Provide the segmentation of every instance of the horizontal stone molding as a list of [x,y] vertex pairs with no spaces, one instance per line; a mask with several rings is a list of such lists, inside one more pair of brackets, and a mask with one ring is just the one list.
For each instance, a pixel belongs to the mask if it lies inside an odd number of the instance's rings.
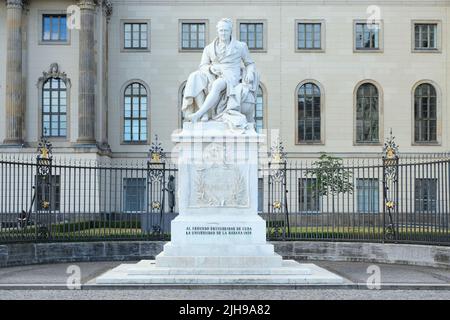
[[[368,243],[355,242],[285,241],[272,241],[275,251],[286,259],[361,262],[397,264],[450,268],[450,247],[446,246]],[[25,265],[73,262],[116,261],[126,261],[146,259],[154,259],[163,249],[165,241],[108,241],[104,242],[41,243],[0,244],[0,267],[5,267]]]
[[208,5],[226,5],[230,6],[235,5],[250,5],[259,6],[263,5],[272,6],[277,6],[316,5],[345,5],[343,6],[353,5],[362,6],[360,5],[399,6],[450,6],[450,0],[319,0],[280,0],[276,1],[270,0],[186,0],[182,1],[176,0],[114,0],[114,5],[141,5],[178,6],[193,6],[197,5],[201,6]]

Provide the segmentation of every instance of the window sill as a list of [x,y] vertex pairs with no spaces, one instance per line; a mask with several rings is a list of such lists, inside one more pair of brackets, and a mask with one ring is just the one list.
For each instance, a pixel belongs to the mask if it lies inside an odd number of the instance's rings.
[[137,48],[131,49],[133,48],[121,48],[121,52],[124,53],[144,53],[151,52],[149,48],[143,48],[141,49]]
[[69,142],[69,138],[68,140],[67,136],[55,137],[57,136],[44,136],[44,139],[46,139],[51,142]]
[[410,145],[415,146],[441,146],[441,143],[439,142],[414,142]]
[[380,146],[384,145],[380,142],[379,141],[375,142],[354,142],[353,146]]
[[385,51],[382,49],[360,49],[354,48],[353,51],[353,53],[382,53]]
[[249,52],[254,53],[267,53],[267,49],[250,49],[249,47]]
[[148,145],[148,141],[138,141],[140,142],[134,141],[123,141],[119,144],[124,145]]
[[442,53],[441,49],[418,49],[414,48],[412,51],[412,53]]
[[294,144],[299,146],[310,145],[324,145],[326,144],[322,141],[308,142],[298,142],[298,141]]
[[69,40],[65,41],[55,41],[39,40],[38,45],[49,45],[66,46],[70,46],[71,44]]
[[196,53],[201,52],[205,49],[204,48],[194,49],[185,49],[179,48],[178,52],[183,53]]
[[295,51],[297,53],[324,53],[325,51],[326,50],[321,48],[319,49],[310,49],[296,48]]

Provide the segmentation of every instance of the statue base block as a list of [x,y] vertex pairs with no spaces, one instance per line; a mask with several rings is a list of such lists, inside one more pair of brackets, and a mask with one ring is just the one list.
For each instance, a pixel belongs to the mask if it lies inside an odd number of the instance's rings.
[[301,264],[292,260],[284,261],[281,256],[275,253],[273,245],[266,242],[266,222],[257,214],[258,194],[258,146],[265,138],[251,129],[244,133],[231,130],[223,123],[211,121],[197,124],[185,123],[182,132],[172,135],[172,140],[177,144],[178,158],[178,184],[179,214],[171,223],[171,241],[164,246],[164,250],[153,261],[145,260],[133,265],[127,264],[122,265],[97,278],[96,284],[296,284],[343,283],[342,278],[312,264]]

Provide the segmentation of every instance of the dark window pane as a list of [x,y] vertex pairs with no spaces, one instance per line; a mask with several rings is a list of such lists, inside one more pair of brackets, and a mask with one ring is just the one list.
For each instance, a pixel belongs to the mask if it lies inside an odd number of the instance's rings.
[[321,49],[321,23],[298,23],[297,33],[298,43],[297,45],[298,49]]
[[425,83],[417,87],[415,91],[415,103],[414,107],[415,129],[415,134],[414,134],[416,142],[436,142],[436,134],[437,130],[436,125],[437,115],[436,94],[435,88],[430,84]]
[[182,49],[202,49],[205,45],[205,23],[182,23]]
[[298,97],[299,101],[298,106],[299,136],[298,138],[300,142],[308,142],[320,141],[320,128],[321,124],[320,103],[320,89],[316,85],[311,83],[308,83],[301,86],[299,90]]
[[147,139],[147,92],[144,86],[138,83],[132,83],[125,89],[124,104],[124,141],[146,141]]
[[356,142],[378,142],[378,118],[379,118],[378,114],[379,110],[378,105],[378,91],[376,87],[371,84],[367,83],[360,86],[357,91],[357,97],[356,124],[357,122],[356,131]]
[[66,137],[66,114],[67,98],[66,87],[61,79],[57,78],[50,78],[44,83],[42,97],[42,120],[43,135],[50,137]]

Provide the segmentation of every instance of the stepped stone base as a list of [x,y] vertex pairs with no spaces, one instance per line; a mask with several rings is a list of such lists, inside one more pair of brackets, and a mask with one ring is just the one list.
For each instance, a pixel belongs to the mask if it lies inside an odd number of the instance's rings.
[[[107,272],[96,279],[96,284],[101,285],[212,285],[286,285],[319,284],[343,284],[343,278],[313,264],[301,264],[292,260],[281,260],[281,266],[275,267],[257,267],[253,260],[257,257],[222,257],[187,257],[179,257],[178,263],[185,258],[190,263],[184,267],[166,267],[162,266],[154,260],[143,260],[136,264],[123,264]],[[228,267],[234,263],[220,263],[227,259],[239,261],[252,260],[252,267]],[[194,267],[203,258],[210,261],[210,267]],[[235,265],[242,265],[241,261]]]

